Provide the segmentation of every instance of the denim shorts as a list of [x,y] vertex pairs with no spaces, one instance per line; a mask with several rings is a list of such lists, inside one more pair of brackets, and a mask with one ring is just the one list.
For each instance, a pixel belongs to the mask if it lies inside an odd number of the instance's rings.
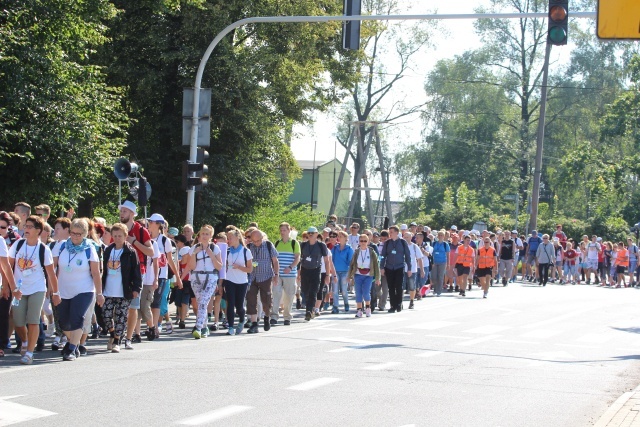
[[140,309],[140,295],[138,295],[138,297],[132,299],[130,304],[129,309],[133,309],[137,310]]

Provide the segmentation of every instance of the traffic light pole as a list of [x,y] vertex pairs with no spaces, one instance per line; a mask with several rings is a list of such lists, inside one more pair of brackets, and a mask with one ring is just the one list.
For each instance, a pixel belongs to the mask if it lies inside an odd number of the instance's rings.
[[537,136],[536,156],[534,170],[534,178],[531,201],[530,228],[533,230],[537,229],[537,221],[539,201],[542,166],[543,143],[545,133],[546,111],[548,87],[548,74],[550,55],[552,44],[547,41],[543,69],[543,77],[541,91],[541,96],[540,113]]
[[[198,127],[200,92],[204,69],[213,51],[223,38],[235,29],[248,24],[273,23],[323,23],[339,21],[393,21],[416,20],[447,20],[470,19],[507,19],[530,18],[547,18],[547,12],[542,13],[497,13],[475,14],[425,14],[399,15],[321,16],[291,16],[257,17],[246,18],[235,22],[227,26],[215,37],[206,50],[200,62],[196,75],[194,87],[193,106],[190,147],[190,161],[195,163],[197,154]],[[187,190],[187,209],[186,222],[193,225],[194,215],[195,190]],[[596,12],[572,12],[571,18],[587,18],[596,19]]]

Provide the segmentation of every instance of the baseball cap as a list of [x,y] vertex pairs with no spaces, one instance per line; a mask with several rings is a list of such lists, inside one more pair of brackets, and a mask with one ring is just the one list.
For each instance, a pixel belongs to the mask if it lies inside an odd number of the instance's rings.
[[518,234],[518,231],[516,230],[512,230],[511,233],[514,234]]
[[318,231],[316,227],[315,227],[312,226],[308,228],[307,232],[310,233],[317,233]]
[[411,221],[410,226],[417,226],[417,223],[416,222],[412,222]]
[[150,217],[146,219],[148,219],[148,221],[159,222],[163,222],[165,221],[164,217],[161,214],[155,213]]
[[168,234],[172,235],[173,236],[178,236],[179,232],[179,230],[175,227],[170,227],[168,230]]
[[531,232],[532,236],[534,234],[538,234],[537,230],[532,230]]
[[131,201],[127,200],[118,206],[118,210],[119,209],[125,208],[133,212],[133,215],[136,216],[137,214],[137,208],[135,204]]
[[403,231],[408,229],[408,226],[405,224],[401,224],[400,229],[401,230]]
[[452,230],[457,230],[457,227],[454,225],[453,225],[449,228]]
[[377,231],[375,233],[374,231],[372,235],[375,237],[379,237],[380,236],[380,232],[379,234]]
[[331,228],[327,227],[328,228],[324,228],[323,231],[323,232],[327,232],[328,233],[332,231]]

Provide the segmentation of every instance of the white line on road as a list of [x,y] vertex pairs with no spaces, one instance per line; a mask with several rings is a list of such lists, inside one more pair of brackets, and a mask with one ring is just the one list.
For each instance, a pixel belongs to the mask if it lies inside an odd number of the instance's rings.
[[333,328],[332,328],[322,328],[322,330],[329,331],[347,332],[352,332],[352,329]]
[[364,367],[361,369],[375,371],[386,370],[388,369],[403,364],[400,362],[388,362],[386,363],[385,363],[374,365]]
[[286,388],[289,390],[303,391],[307,391],[324,386],[341,381],[339,378],[323,377],[293,386]]
[[465,333],[484,334],[488,335],[498,333],[512,328],[510,326],[496,325],[490,325],[490,324],[464,331]]
[[515,344],[536,345],[540,345],[540,343],[531,341],[517,340],[499,339],[495,341],[498,342]]
[[372,330],[370,331],[362,331],[365,333],[373,333],[382,334],[401,335],[413,335],[413,333],[406,332],[390,331],[386,331]]
[[597,308],[602,307],[602,305],[594,306],[596,305],[592,305],[587,307],[562,315],[542,321],[523,326],[526,328],[536,329],[542,326],[552,325],[556,325],[561,324],[560,322],[566,319],[577,316],[586,312],[591,311]]
[[248,406],[234,405],[223,407],[206,413],[187,418],[177,422],[177,424],[186,425],[200,425],[213,422],[234,415],[253,409],[253,408]]
[[524,338],[531,338],[544,339],[552,337],[561,334],[565,331],[554,329],[556,330],[546,329],[538,329],[526,333],[521,335]]
[[610,340],[612,338],[610,335],[600,334],[595,334],[589,333],[591,334],[586,334],[576,340],[578,342],[596,344],[603,344]]
[[425,334],[424,337],[440,338],[457,339],[465,339],[469,337],[462,336],[444,335],[429,334]]
[[434,330],[448,327],[453,326],[458,324],[458,322],[442,321],[430,321],[432,322],[427,322],[411,326],[407,326],[407,328],[411,329],[430,330]]
[[493,340],[500,337],[500,335],[490,335],[486,336],[458,343],[458,345],[465,346],[470,346],[481,343]]
[[21,404],[5,401],[14,398],[23,397],[21,396],[7,396],[3,397],[0,397],[0,426],[7,426],[54,415],[56,415],[56,413]]
[[355,325],[362,326],[381,326],[404,321],[406,319],[389,316],[382,317],[378,317],[374,319],[367,319],[361,322],[355,323]]
[[433,357],[443,353],[443,351],[434,351],[430,350],[428,351],[422,352],[415,355],[416,357],[425,358]]

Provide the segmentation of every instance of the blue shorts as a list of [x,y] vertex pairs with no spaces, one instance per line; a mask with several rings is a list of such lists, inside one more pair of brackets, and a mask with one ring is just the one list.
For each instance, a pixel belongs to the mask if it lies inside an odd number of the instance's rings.
[[140,295],[137,297],[132,299],[130,304],[129,309],[139,310],[140,308]]

